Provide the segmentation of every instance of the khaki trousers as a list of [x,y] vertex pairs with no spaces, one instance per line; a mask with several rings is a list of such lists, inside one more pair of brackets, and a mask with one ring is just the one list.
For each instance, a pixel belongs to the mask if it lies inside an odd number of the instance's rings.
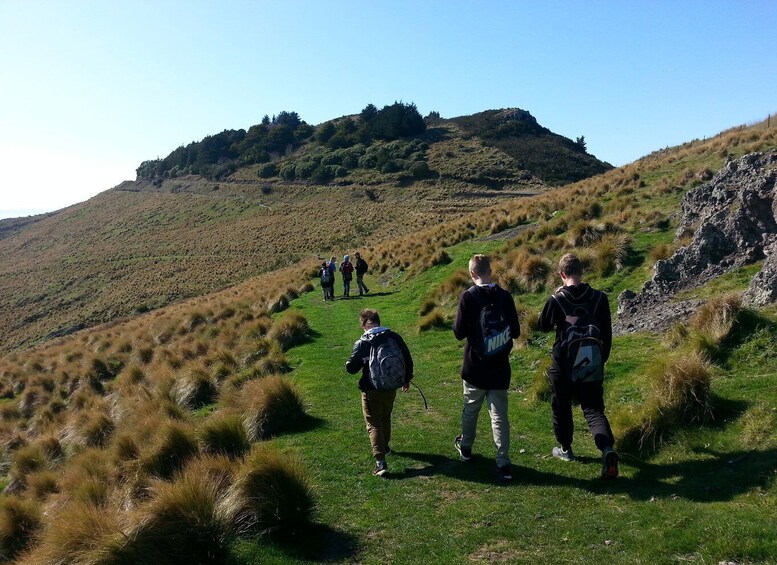
[[372,449],[372,453],[376,460],[384,460],[391,437],[391,415],[396,396],[397,390],[385,391],[373,391],[362,392],[362,409]]

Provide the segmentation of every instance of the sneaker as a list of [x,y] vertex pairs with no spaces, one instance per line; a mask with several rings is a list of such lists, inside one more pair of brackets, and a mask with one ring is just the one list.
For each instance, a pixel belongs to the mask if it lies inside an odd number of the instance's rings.
[[569,450],[565,450],[561,447],[555,446],[552,450],[552,455],[557,458],[566,461],[574,461],[574,455],[570,446]]
[[472,460],[472,452],[471,447],[465,447],[461,445],[462,439],[462,435],[457,435],[454,441],[455,447],[459,454],[461,460],[466,462]]
[[375,466],[372,472],[373,475],[378,476],[382,476],[387,473],[388,469],[387,464],[384,460],[376,460]]
[[616,451],[607,448],[603,453],[602,462],[602,470],[601,475],[604,480],[611,480],[617,478],[619,473],[618,468],[619,457]]
[[503,466],[497,466],[496,470],[497,476],[501,481],[511,481],[513,478],[511,472],[511,466],[512,465],[508,464]]

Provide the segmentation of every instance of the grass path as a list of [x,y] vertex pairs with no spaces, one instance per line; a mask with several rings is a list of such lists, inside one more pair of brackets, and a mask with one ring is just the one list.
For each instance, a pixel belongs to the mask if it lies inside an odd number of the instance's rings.
[[[433,268],[417,277],[381,287],[369,276],[372,293],[366,297],[323,303],[319,292],[308,293],[292,304],[307,317],[316,337],[288,353],[294,370],[290,376],[300,388],[314,422],[310,430],[277,438],[276,443],[301,454],[318,495],[317,519],[322,530],[269,547],[256,542],[243,542],[235,549],[241,563],[289,562],[298,560],[379,563],[547,562],[552,563],[660,563],[777,562],[776,448],[772,440],[754,450],[742,445],[740,415],[754,398],[775,407],[777,361],[734,361],[726,375],[715,380],[714,391],[724,400],[724,418],[706,429],[680,430],[671,444],[649,459],[624,456],[619,480],[608,484],[599,479],[599,457],[578,408],[575,413],[577,462],[564,463],[549,456],[553,441],[549,403],[532,401],[527,394],[539,360],[548,353],[545,337],[512,353],[513,379],[509,394],[514,482],[506,486],[496,482],[489,420],[486,411],[481,412],[473,464],[459,463],[452,441],[459,429],[462,394],[459,373],[462,349],[449,329],[416,333],[417,309],[428,290],[466,262],[476,245],[471,243],[448,250],[454,263]],[[370,476],[373,462],[361,413],[357,379],[342,368],[359,334],[358,313],[364,306],[379,309],[384,324],[403,334],[415,358],[417,383],[425,392],[430,406],[426,412],[415,388],[397,397],[388,479]],[[640,372],[662,349],[654,337],[632,336],[616,340],[606,383],[608,412],[639,402]],[[496,243],[478,243],[479,251]]]

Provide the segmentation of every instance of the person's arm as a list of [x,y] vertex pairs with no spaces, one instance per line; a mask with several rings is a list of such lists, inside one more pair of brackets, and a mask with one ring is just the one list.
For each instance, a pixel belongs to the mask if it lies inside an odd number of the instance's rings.
[[413,361],[412,356],[408,347],[402,337],[397,334],[394,334],[396,338],[397,343],[402,353],[405,366],[405,382],[408,383],[414,376],[414,365]]
[[453,330],[455,337],[459,340],[465,339],[467,336],[467,316],[466,295],[469,291],[465,291],[460,295],[456,318],[453,325]]
[[603,362],[607,361],[610,355],[612,344],[612,330],[611,313],[607,295],[602,292],[598,310],[597,308],[598,318],[597,323],[599,327],[603,348]]
[[364,365],[364,359],[365,355],[363,349],[366,344],[363,340],[359,339],[354,344],[351,355],[345,365],[346,371],[351,374],[354,374],[361,370]]
[[540,315],[538,321],[538,327],[541,331],[546,332],[553,331],[555,324],[554,318],[555,308],[554,309],[555,303],[553,298],[549,297],[546,302]]

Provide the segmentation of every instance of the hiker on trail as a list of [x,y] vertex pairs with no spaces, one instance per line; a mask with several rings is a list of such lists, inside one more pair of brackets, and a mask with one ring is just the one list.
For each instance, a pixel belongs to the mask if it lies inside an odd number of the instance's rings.
[[512,480],[509,452],[510,444],[507,389],[512,375],[508,357],[515,339],[520,335],[519,321],[513,300],[509,292],[491,282],[490,257],[478,254],[469,260],[469,272],[474,285],[460,295],[453,331],[458,340],[466,339],[461,374],[463,380],[464,402],[462,416],[462,433],[455,438],[454,444],[463,461],[470,461],[472,457],[472,447],[475,439],[478,415],[485,399],[488,404],[494,442],[497,450],[496,461],[498,478],[504,481]]
[[572,450],[573,432],[572,395],[577,397],[597,447],[602,453],[602,479],[615,479],[618,475],[618,455],[614,450],[614,438],[607,418],[604,413],[603,386],[604,366],[610,354],[612,342],[611,316],[607,295],[582,282],[582,264],[579,258],[572,254],[565,254],[559,262],[559,275],[563,284],[557,291],[547,299],[538,322],[539,329],[546,332],[556,329],[556,337],[552,350],[552,364],[547,373],[552,389],[551,403],[554,434],[560,445],[552,449],[553,456],[566,461],[575,460]]
[[356,278],[360,296],[369,292],[369,290],[363,280],[364,275],[368,272],[368,264],[360,255],[357,251],[355,254],[356,261],[355,266]]
[[348,298],[350,290],[350,285],[353,275],[354,269],[353,265],[350,261],[350,256],[345,254],[343,261],[340,265],[339,270],[342,274],[343,279],[344,291],[343,296]]
[[352,352],[345,366],[348,373],[355,374],[361,369],[362,375],[358,384],[361,393],[363,413],[374,457],[376,462],[372,474],[378,476],[384,475],[388,469],[385,458],[391,451],[389,445],[391,438],[391,416],[397,389],[402,388],[404,393],[408,390],[413,374],[413,360],[406,344],[400,336],[386,327],[381,326],[378,311],[366,309],[360,313],[360,323],[364,333],[354,344]]
[[332,256],[328,263],[328,267],[332,275],[333,284],[332,285],[332,296],[334,300],[334,281],[338,266],[336,256]]
[[323,301],[334,300],[334,275],[329,268],[327,262],[323,262],[319,272],[319,276],[323,294]]

